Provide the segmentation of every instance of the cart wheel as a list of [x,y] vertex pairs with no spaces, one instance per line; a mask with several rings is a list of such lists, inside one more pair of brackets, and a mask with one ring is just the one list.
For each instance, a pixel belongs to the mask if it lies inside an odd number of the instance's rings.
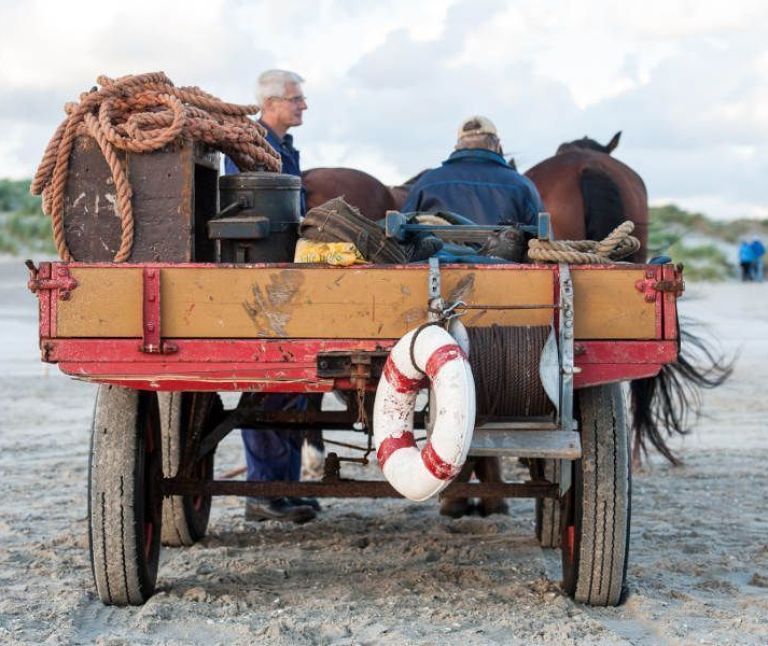
[[[535,504],[535,523],[536,535],[542,548],[560,548],[561,529],[560,524],[560,501],[552,498],[537,498]],[[542,459],[540,463],[541,474],[543,478],[553,483],[560,483],[560,460]]]
[[[199,392],[158,393],[160,409],[163,472],[165,477],[176,476],[189,435],[194,432],[206,433],[221,417],[223,406],[217,393]],[[162,544],[168,546],[190,546],[204,537],[208,526],[212,499],[210,495],[170,496],[163,499]],[[194,465],[193,478],[208,482],[213,478],[214,456],[213,452]]]
[[154,593],[160,548],[162,498],[155,485],[161,474],[159,419],[156,393],[148,391],[140,391],[102,384],[98,390],[94,412],[90,453],[88,503],[90,558],[97,591],[104,605],[141,605]]
[[583,454],[581,459],[574,462],[572,485],[564,499],[562,511],[566,518],[561,539],[564,582],[564,590],[577,601],[599,606],[615,606],[621,602],[626,576],[628,551],[630,512],[630,482],[629,433],[623,393],[619,383],[576,391]]

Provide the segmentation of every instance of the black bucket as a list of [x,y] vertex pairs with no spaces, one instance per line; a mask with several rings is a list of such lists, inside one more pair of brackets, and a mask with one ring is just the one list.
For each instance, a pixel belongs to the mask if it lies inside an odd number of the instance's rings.
[[209,236],[216,241],[218,262],[239,263],[289,262],[293,260],[301,215],[300,211],[301,179],[294,175],[263,172],[249,172],[219,177],[219,189],[221,210],[217,216],[208,222]]

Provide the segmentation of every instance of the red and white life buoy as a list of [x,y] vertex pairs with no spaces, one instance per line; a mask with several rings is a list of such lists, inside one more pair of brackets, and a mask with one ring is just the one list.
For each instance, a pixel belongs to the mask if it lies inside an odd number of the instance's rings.
[[[392,349],[378,385],[374,407],[373,429],[378,461],[386,478],[399,493],[410,500],[423,501],[439,492],[459,473],[466,459],[474,430],[476,402],[474,382],[466,354],[451,334],[436,324],[408,332]],[[431,436],[420,451],[416,445],[413,432],[414,406],[419,389],[431,387],[433,399],[433,423]],[[414,334],[416,338],[411,350]]]

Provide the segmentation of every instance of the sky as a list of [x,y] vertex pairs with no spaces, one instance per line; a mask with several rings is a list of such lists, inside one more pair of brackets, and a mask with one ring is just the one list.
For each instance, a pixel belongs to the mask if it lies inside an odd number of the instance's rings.
[[339,166],[358,168],[395,185],[428,167],[435,167],[451,152],[459,123],[471,114],[484,114],[496,123],[505,151],[524,170],[552,154],[560,143],[587,135],[605,144],[619,129],[623,134],[615,156],[634,168],[645,179],[652,205],[670,202],[717,218],[768,217],[768,4],[765,0],[415,0],[209,0],[108,2],[0,0],[0,177],[30,178],[50,137],[63,116],[63,105],[94,85],[98,75],[116,76],[162,70],[178,85],[196,85],[230,102],[253,103],[255,79],[264,68],[285,68],[302,74],[309,107],[302,126],[292,131],[302,156],[302,167]]

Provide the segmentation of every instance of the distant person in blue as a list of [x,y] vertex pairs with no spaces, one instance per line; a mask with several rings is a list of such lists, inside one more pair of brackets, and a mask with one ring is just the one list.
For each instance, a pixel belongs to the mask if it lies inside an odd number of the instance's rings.
[[746,241],[742,241],[740,245],[739,254],[739,261],[741,269],[741,278],[743,282],[752,281],[755,279],[755,265],[757,257],[756,258],[755,250],[750,243]]
[[544,210],[538,191],[532,182],[512,168],[502,156],[502,148],[495,126],[487,117],[474,116],[463,121],[459,129],[455,151],[437,168],[426,172],[414,184],[401,212],[428,212],[449,211],[465,216],[479,224],[493,225],[501,223],[536,225],[538,213]]
[[764,257],[766,249],[759,239],[755,238],[750,244],[751,247],[755,256],[754,265],[754,280],[762,283],[764,276]]
[[[301,177],[299,151],[293,146],[293,138],[287,130],[302,124],[304,112],[307,108],[306,98],[302,91],[303,78],[293,72],[282,70],[269,70],[258,76],[257,99],[261,107],[260,123],[267,129],[267,140],[281,156],[283,173]],[[303,434],[295,430],[259,430],[244,428],[241,431],[245,449],[247,468],[247,480],[252,481],[298,481],[300,477]],[[246,499],[245,514],[246,520],[259,521],[274,519],[303,523],[313,519],[320,507],[316,499],[284,497],[262,498],[251,497]],[[305,410],[309,401],[306,396],[291,394],[270,393],[262,397],[261,404],[266,411],[292,410]],[[225,174],[235,174],[241,172],[230,158],[225,158]],[[302,192],[301,205],[302,216],[305,211],[305,200]]]

